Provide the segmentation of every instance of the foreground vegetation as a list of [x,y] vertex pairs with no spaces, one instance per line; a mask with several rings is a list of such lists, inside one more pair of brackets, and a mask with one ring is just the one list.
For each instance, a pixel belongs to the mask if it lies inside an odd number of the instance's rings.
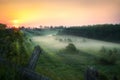
[[2,61],[0,61],[0,80],[13,80],[20,79],[20,77],[18,77],[18,73],[16,73],[16,71],[15,66],[6,65],[9,63],[15,64],[19,66],[19,65],[22,66],[26,66],[26,65],[28,62],[29,57],[31,50],[32,49],[28,50],[30,48],[27,46],[30,46],[30,44],[27,40],[27,38],[22,31],[16,28],[7,29],[6,27],[8,27],[4,24],[0,24],[0,59],[3,59],[7,62],[6,63]]

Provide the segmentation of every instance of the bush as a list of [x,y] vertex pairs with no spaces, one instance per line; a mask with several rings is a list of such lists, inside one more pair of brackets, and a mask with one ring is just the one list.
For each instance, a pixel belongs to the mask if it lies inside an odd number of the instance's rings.
[[78,53],[78,51],[74,44],[70,43],[66,46],[66,47],[64,51],[67,53]]
[[118,49],[108,50],[107,49],[103,47],[101,50],[102,53],[101,54],[99,59],[99,63],[107,65],[111,65],[116,64],[117,60],[117,55],[118,57],[117,50]]

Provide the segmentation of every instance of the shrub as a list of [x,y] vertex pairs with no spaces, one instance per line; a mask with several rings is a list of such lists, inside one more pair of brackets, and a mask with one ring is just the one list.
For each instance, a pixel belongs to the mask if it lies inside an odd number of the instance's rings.
[[70,43],[66,46],[65,51],[65,52],[70,53],[78,53],[78,51],[74,44]]
[[117,60],[117,55],[118,57],[117,53],[117,49],[109,50],[107,50],[107,49],[103,47],[101,50],[102,53],[101,54],[99,59],[99,63],[107,65],[111,65],[116,64]]

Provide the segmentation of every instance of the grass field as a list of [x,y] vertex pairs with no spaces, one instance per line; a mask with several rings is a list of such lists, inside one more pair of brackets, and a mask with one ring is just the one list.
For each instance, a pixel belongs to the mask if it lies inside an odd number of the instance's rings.
[[[40,36],[31,36],[31,39],[34,45],[40,45],[44,51],[42,55],[40,56],[39,61],[37,65],[36,71],[39,72],[39,73],[49,77],[53,80],[84,80],[84,74],[85,70],[88,66],[92,66],[96,67],[99,71],[110,79],[113,75],[119,75],[120,73],[120,68],[119,70],[120,64],[120,60],[118,59],[116,64],[114,65],[102,65],[97,63],[97,56],[98,58],[101,54],[100,50],[101,50],[102,47],[104,47],[108,49],[112,49],[116,48],[120,53],[120,44],[115,43],[107,42],[96,40],[89,39],[81,37],[71,36],[66,35],[62,36],[55,35],[51,34],[46,34],[48,35]],[[67,53],[62,52],[62,50],[64,50],[69,43],[73,43],[79,51],[77,54]]]

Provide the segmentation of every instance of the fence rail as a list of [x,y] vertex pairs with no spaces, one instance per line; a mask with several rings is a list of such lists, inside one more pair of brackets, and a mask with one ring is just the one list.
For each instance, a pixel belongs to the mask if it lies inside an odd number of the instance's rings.
[[40,46],[35,46],[34,50],[30,59],[28,63],[28,66],[26,67],[22,67],[13,63],[2,58],[0,58],[0,63],[4,64],[2,65],[10,66],[14,67],[20,74],[23,79],[30,80],[51,80],[49,78],[39,74],[34,71],[39,57],[42,51],[41,50]]

